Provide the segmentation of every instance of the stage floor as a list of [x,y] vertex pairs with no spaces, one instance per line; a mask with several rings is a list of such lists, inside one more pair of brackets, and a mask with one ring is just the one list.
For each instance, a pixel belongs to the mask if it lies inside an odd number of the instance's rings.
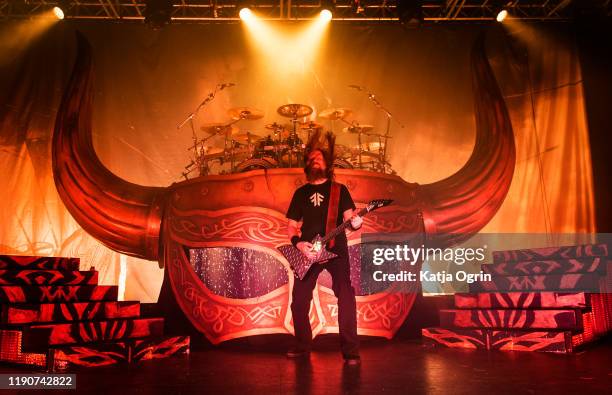
[[[575,355],[562,355],[516,352],[491,352],[430,348],[425,348],[416,340],[393,340],[367,339],[362,346],[362,365],[358,367],[345,367],[337,348],[337,337],[331,336],[315,341],[315,350],[309,360],[294,361],[286,359],[282,353],[283,344],[266,341],[248,341],[225,345],[221,348],[194,351],[188,356],[146,362],[139,365],[110,367],[77,372],[77,392],[97,393],[196,394],[280,394],[303,393],[323,394],[356,393],[373,394],[382,393],[441,394],[512,394],[609,393],[612,388],[612,366],[609,362],[612,349],[612,338],[602,341]],[[0,366],[0,373],[24,373],[23,369]]]

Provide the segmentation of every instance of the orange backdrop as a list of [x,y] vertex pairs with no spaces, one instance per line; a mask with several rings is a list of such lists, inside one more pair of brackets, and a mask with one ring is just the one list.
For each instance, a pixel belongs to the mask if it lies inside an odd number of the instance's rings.
[[[233,82],[238,85],[224,91],[196,117],[196,125],[227,120],[226,108],[248,105],[263,109],[267,115],[261,121],[241,123],[241,129],[264,135],[264,124],[280,120],[274,110],[283,103],[300,102],[313,106],[315,113],[330,106],[354,108],[356,121],[385,131],[385,117],[360,93],[347,87],[350,83],[369,87],[396,117],[388,152],[395,171],[408,182],[428,183],[451,175],[465,163],[473,148],[475,131],[469,72],[469,50],[479,31],[487,30],[489,56],[511,113],[517,148],[517,162],[512,186],[503,205],[484,232],[595,232],[592,174],[580,68],[572,33],[561,26],[552,31],[535,25],[500,27],[441,27],[407,31],[398,26],[366,26],[332,25],[314,58],[301,59],[280,53],[265,57],[240,25],[179,25],[153,31],[144,26],[95,23],[61,24],[39,34],[15,40],[11,33],[24,31],[23,23],[4,25],[0,37],[0,157],[1,179],[7,193],[0,201],[0,253],[80,256],[83,270],[95,265],[104,284],[120,284],[124,299],[156,301],[164,272],[155,263],[124,256],[106,249],[85,233],[71,218],[56,193],[50,169],[50,138],[59,101],[74,59],[74,27],[84,32],[94,48],[97,92],[94,105],[94,145],[103,163],[120,177],[142,185],[166,186],[180,179],[181,171],[189,163],[190,129],[176,130],[176,126],[220,82]],[[340,135],[337,142],[348,145],[356,144],[349,135]],[[288,29],[300,30],[298,23]]]

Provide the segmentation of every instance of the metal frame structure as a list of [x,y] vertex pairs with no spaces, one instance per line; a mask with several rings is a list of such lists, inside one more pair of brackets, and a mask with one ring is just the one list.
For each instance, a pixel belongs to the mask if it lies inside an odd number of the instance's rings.
[[[504,4],[511,17],[523,20],[571,20],[574,5],[585,0],[516,0],[506,1],[484,0],[422,0],[421,5],[421,16],[424,23],[446,21],[493,21],[498,11],[499,4]],[[173,2],[172,22],[232,22],[238,20],[238,9],[247,4],[264,19],[281,20],[294,20],[311,19],[316,15],[322,4],[321,0],[167,0]],[[0,19],[29,18],[34,17],[55,6],[61,6],[67,18],[85,20],[141,21],[146,17],[146,0],[0,0]],[[395,22],[399,21],[397,3],[404,0],[336,0],[333,15],[334,20],[357,22],[362,21]],[[586,0],[606,15],[612,15],[612,0]]]

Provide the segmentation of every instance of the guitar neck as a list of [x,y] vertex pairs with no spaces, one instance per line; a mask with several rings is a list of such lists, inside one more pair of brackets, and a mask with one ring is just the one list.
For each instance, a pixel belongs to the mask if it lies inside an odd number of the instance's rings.
[[[350,222],[350,219],[345,221],[340,225],[331,231],[323,237],[321,241],[324,244],[335,237],[342,232],[349,226],[351,221]],[[363,208],[357,211],[357,215],[362,216],[368,213],[368,212],[367,208]]]

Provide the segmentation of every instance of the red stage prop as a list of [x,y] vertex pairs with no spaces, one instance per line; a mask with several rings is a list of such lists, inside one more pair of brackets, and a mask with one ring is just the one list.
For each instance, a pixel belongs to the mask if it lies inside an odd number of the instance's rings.
[[[74,367],[92,367],[124,362],[134,362],[189,352],[189,336],[169,337],[163,335],[163,318],[140,318],[140,303],[132,301],[117,302],[117,286],[97,286],[98,271],[78,272],[79,259],[0,256],[0,262],[7,263],[11,276],[0,274],[0,361],[32,365],[52,371],[63,370]],[[88,285],[63,285],[73,283],[76,273],[84,273],[88,275],[76,278],[85,278]],[[53,279],[54,285],[41,285],[36,278]],[[33,280],[27,283],[24,279]]]
[[140,303],[131,301],[121,302],[114,301],[112,302],[86,302],[64,303],[26,304],[14,304],[2,306],[0,319],[0,323],[5,324],[37,323],[81,321],[107,319],[132,318],[140,316]]
[[[440,328],[427,328],[422,331],[424,341],[429,344],[451,347],[528,351],[540,351],[570,353],[577,347],[604,335],[612,329],[612,296],[608,285],[612,275],[612,263],[607,256],[607,245],[591,245],[553,248],[494,252],[494,264],[482,266],[483,270],[492,274],[493,281],[479,284],[475,289],[486,290],[481,293],[455,295],[455,309],[440,311]],[[517,287],[530,292],[485,292],[490,289],[506,289],[520,277],[531,280],[520,284],[531,284]],[[579,282],[587,276],[594,282],[595,293],[574,292],[584,285]],[[547,285],[546,290],[562,289],[568,292],[532,292],[542,288],[533,284]],[[516,272],[527,276],[514,276]]]
[[[91,139],[92,102],[94,93],[91,49],[83,36],[78,37],[79,50],[73,74],[58,112],[53,140],[53,169],[56,186],[64,203],[79,224],[89,233],[110,248],[126,254],[159,262],[164,265],[178,303],[193,325],[213,343],[244,336],[271,333],[293,333],[288,307],[293,279],[286,261],[275,248],[287,243],[285,213],[293,191],[305,182],[302,168],[258,170],[240,174],[201,177],[161,188],[136,185],[119,178],[104,167],[95,154]],[[476,42],[472,55],[472,77],[475,101],[477,133],[473,154],[463,168],[444,180],[426,185],[409,183],[396,176],[358,170],[337,169],[337,181],[346,184],[359,207],[376,198],[394,199],[394,204],[365,218],[363,232],[397,232],[423,234],[442,246],[454,243],[481,229],[496,213],[508,191],[515,165],[514,138],[507,110],[484,51],[484,39]],[[241,299],[219,295],[209,290],[191,266],[187,249],[208,247],[246,248],[264,253],[287,270],[285,283],[264,293]],[[416,294],[389,290],[376,294],[357,297],[359,334],[392,337],[410,311]],[[319,283],[315,293],[311,316],[314,334],[337,331],[337,305],[330,288]],[[359,233],[352,233],[349,244],[359,243]]]
[[31,285],[51,285],[55,284],[76,285],[90,285],[98,283],[98,273],[95,271],[68,271],[46,270],[0,270],[0,285],[16,284]]
[[561,308],[568,307],[583,308],[587,306],[587,294],[582,292],[574,293],[540,292],[538,293],[508,292],[510,293],[490,293],[468,294],[455,294],[454,299],[455,307],[464,309],[468,308],[473,309],[478,308],[529,309],[552,308]]
[[52,270],[77,271],[79,270],[79,259],[75,258],[53,257],[21,256],[0,255],[0,269],[5,270],[33,270],[37,269]]
[[497,263],[486,265],[482,268],[484,272],[504,276],[517,276],[533,274],[544,274],[548,275],[555,274],[587,273],[594,272],[606,272],[607,257],[603,256],[591,257],[569,259],[545,260],[541,261],[507,262]]
[[0,287],[0,302],[5,303],[31,303],[35,302],[39,303],[58,302],[95,301],[112,301],[117,299],[118,293],[118,286],[86,285],[30,285],[26,286],[8,285],[4,285]]
[[111,320],[67,323],[39,324],[29,325],[23,329],[23,350],[27,352],[44,352],[48,346],[69,345],[130,339],[135,338],[158,337],[163,334],[163,318],[125,318],[120,320]]
[[504,310],[492,309],[470,310],[449,310],[445,309],[440,311],[440,325],[445,328],[497,328],[520,329],[567,329],[572,330],[581,328],[581,315],[574,310]]
[[522,276],[496,276],[492,277],[492,281],[486,282],[481,282],[470,284],[470,291],[474,292],[519,291],[529,292],[536,291],[573,291],[577,290],[593,292],[598,292],[601,278],[601,273],[593,273],[546,274]]

